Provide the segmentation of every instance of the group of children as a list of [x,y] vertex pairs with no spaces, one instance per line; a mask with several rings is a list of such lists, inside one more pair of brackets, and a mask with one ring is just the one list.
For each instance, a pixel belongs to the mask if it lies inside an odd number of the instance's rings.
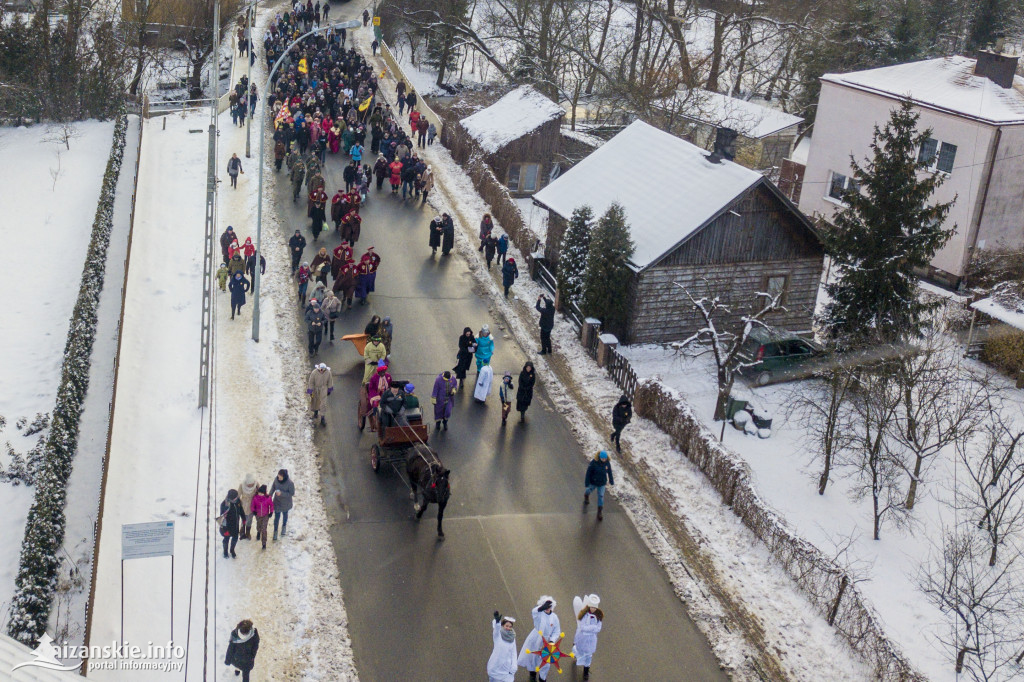
[[[513,682],[518,666],[528,669],[531,682],[547,680],[554,660],[556,668],[561,671],[558,657],[550,655],[562,636],[559,619],[554,610],[557,604],[552,597],[545,595],[539,598],[536,605],[531,611],[533,628],[527,636],[522,649],[517,655],[516,647],[515,618],[495,612],[492,627],[493,650],[487,664],[488,682]],[[576,665],[583,666],[583,680],[589,680],[592,661],[597,645],[597,636],[603,625],[603,611],[599,608],[600,598],[595,593],[583,597],[575,596],[573,602],[574,614],[577,625],[571,655]]]

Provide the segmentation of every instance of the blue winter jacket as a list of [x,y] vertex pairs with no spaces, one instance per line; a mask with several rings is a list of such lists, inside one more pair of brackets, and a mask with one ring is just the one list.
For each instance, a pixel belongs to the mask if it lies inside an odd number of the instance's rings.
[[604,460],[594,459],[589,463],[585,478],[585,486],[604,486],[608,484],[614,485],[614,480],[610,460]]
[[475,354],[476,359],[486,363],[490,361],[494,351],[494,342],[492,337],[490,335],[477,338],[477,348]]

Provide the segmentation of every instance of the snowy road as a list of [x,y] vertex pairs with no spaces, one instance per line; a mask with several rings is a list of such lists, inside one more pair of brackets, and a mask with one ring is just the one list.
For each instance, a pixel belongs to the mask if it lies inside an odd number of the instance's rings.
[[[349,619],[349,626],[361,679],[404,680],[411,671],[431,671],[431,679],[480,680],[491,647],[489,622],[494,609],[516,616],[519,646],[530,628],[530,609],[542,593],[555,596],[568,645],[575,630],[571,610],[572,595],[597,592],[607,617],[595,661],[595,675],[608,680],[630,679],[632,671],[641,670],[645,679],[727,680],[661,569],[623,512],[611,501],[604,523],[597,524],[593,506],[584,514],[581,501],[584,464],[568,424],[550,408],[541,379],[525,426],[512,417],[502,429],[496,389],[486,406],[477,405],[468,393],[459,393],[449,431],[430,440],[453,473],[453,494],[445,519],[447,541],[438,543],[435,533],[436,506],[417,525],[406,486],[392,470],[374,474],[368,463],[373,434],[357,431],[354,407],[363,364],[349,342],[324,343],[317,360],[329,363],[336,376],[327,427],[315,436],[323,455],[323,486]],[[485,300],[476,295],[467,265],[456,255],[431,259],[426,226],[434,212],[391,197],[386,184],[382,193],[371,190],[356,255],[372,245],[384,257],[370,305],[342,314],[337,335],[361,332],[371,314],[390,315],[395,325],[393,377],[414,382],[425,405],[436,373],[453,367],[457,336],[463,327],[488,323],[496,334],[495,373],[510,370],[516,377],[528,355],[503,335]],[[333,250],[340,238],[328,232],[314,245],[303,201],[294,205],[283,181],[276,197],[284,230],[301,227],[309,243],[303,260],[310,260],[320,244]],[[325,178],[330,196],[340,186],[343,158],[330,157]]]

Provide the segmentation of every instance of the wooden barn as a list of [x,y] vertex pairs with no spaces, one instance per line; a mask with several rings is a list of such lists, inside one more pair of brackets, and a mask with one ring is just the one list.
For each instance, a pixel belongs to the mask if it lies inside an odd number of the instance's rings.
[[559,153],[561,139],[560,124],[565,111],[530,85],[516,88],[489,106],[463,118],[453,125],[444,126],[441,142],[450,150],[454,159],[464,165],[475,155],[485,162],[513,196],[529,196],[547,184],[553,163]]
[[533,202],[549,210],[547,257],[557,270],[557,250],[549,247],[560,242],[568,219],[577,206],[589,205],[597,218],[615,201],[623,206],[636,248],[630,263],[634,275],[631,286],[632,303],[627,329],[611,330],[625,343],[659,343],[683,340],[704,325],[683,289],[697,296],[712,293],[733,304],[737,316],[756,302],[756,293],[782,291],[785,310],[776,313],[769,323],[783,329],[802,331],[810,329],[823,267],[824,250],[811,222],[764,176],[727,159],[711,158],[708,152],[638,120],[534,196]]

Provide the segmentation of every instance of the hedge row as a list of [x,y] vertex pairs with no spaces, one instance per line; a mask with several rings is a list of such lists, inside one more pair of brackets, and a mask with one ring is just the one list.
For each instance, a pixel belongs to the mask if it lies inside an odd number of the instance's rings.
[[57,556],[64,539],[66,489],[77,447],[79,423],[88,386],[92,350],[96,332],[98,303],[103,286],[107,252],[112,228],[114,201],[126,141],[127,115],[122,111],[115,120],[112,146],[104,176],[78,296],[73,312],[64,353],[64,359],[50,431],[43,454],[43,461],[37,475],[35,496],[28,514],[7,630],[10,636],[29,646],[33,646],[46,629],[57,582],[59,563]]

